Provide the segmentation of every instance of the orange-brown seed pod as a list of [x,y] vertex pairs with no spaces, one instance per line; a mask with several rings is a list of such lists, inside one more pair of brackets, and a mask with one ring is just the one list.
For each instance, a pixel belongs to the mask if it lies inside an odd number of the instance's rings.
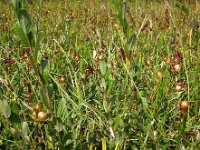
[[177,64],[173,65],[173,70],[178,73],[179,72],[181,71],[181,67],[180,64]]
[[31,63],[29,58],[26,58],[26,64],[28,65],[32,64]]
[[184,112],[188,109],[189,105],[189,102],[184,100],[185,101],[180,101],[179,103],[179,107],[182,112]]
[[163,73],[160,71],[157,72],[157,77],[160,78],[164,77],[163,76]]
[[61,77],[60,75],[59,82],[63,84],[64,83],[66,82],[66,78],[62,75]]
[[152,61],[150,60],[148,60],[144,63],[148,66],[152,65]]

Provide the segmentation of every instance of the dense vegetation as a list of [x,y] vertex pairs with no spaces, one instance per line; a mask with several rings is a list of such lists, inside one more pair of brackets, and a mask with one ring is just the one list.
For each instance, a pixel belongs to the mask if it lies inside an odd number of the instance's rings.
[[39,0],[35,1],[17,0],[10,0],[10,2],[0,0],[0,86],[0,149],[91,149],[116,149],[200,149],[200,36],[200,1],[179,1],[173,0],[165,1],[129,0],[125,2],[117,0],[112,1],[102,0],[87,0],[83,1],[69,0],[60,1],[52,0]]

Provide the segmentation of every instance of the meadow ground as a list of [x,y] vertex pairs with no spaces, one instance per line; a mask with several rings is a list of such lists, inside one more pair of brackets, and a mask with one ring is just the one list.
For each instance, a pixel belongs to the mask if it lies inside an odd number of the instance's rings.
[[116,0],[112,1],[106,0],[65,0],[61,1],[47,0],[28,1],[24,0],[13,0],[8,3],[7,1],[0,1],[0,94],[0,149],[91,149],[112,149],[119,150],[126,149],[200,149],[200,36],[200,4],[198,0],[184,1],[172,0],[166,1],[128,0],[124,2]]

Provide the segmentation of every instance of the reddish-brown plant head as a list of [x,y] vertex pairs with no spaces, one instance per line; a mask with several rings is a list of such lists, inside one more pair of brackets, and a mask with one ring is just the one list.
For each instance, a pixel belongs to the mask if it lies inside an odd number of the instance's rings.
[[164,17],[167,22],[168,23],[169,23],[170,15],[170,6],[169,2],[166,1],[165,3],[164,10]]
[[164,56],[163,59],[163,60],[166,64],[170,65],[170,60],[166,57],[168,56]]
[[126,63],[126,59],[125,52],[123,48],[120,48],[120,56],[122,60]]
[[23,52],[22,57],[23,59],[27,59],[29,57],[30,53],[30,48],[26,48],[24,54]]
[[73,55],[74,62],[76,62],[76,64],[79,60],[79,54],[76,50]]
[[183,54],[181,52],[177,51],[176,51],[173,56],[172,60],[171,61],[172,65],[174,65],[182,62],[183,58]]
[[87,77],[93,74],[93,69],[91,65],[88,65],[86,71],[86,77]]
[[181,65],[179,64],[175,64],[172,66],[174,71],[177,73],[179,73],[181,70]]
[[179,108],[181,112],[186,112],[189,106],[189,102],[184,100],[183,101],[179,101]]
[[14,64],[16,62],[12,59],[5,59],[4,62],[10,64]]
[[53,51],[55,55],[56,54],[57,54],[61,52],[61,50],[55,50]]
[[29,58],[26,58],[26,63],[27,65],[31,65],[31,62]]
[[152,65],[152,61],[150,60],[148,60],[144,63],[148,66],[151,66]]
[[101,42],[101,44],[98,50],[99,53],[103,53],[105,50],[106,46],[104,42]]
[[177,92],[181,92],[183,90],[184,80],[182,79],[180,80],[178,80],[175,85],[175,87]]
[[60,75],[59,82],[62,84],[66,82],[66,80],[65,76],[62,75],[61,77]]
[[175,87],[177,92],[181,92],[182,90],[182,86],[180,85],[176,85],[176,87]]

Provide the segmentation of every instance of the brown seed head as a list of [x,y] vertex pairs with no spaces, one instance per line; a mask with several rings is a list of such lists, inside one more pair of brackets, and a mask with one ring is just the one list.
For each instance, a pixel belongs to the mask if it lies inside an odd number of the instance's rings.
[[32,64],[31,63],[29,58],[26,58],[26,64],[28,65]]
[[163,73],[160,71],[157,72],[157,77],[160,78],[164,77],[163,76]]
[[59,82],[63,84],[64,83],[66,82],[66,78],[62,75],[61,77],[60,75]]
[[173,66],[173,70],[177,73],[181,71],[181,67],[180,64],[176,64],[174,65]]
[[150,60],[148,60],[145,62],[147,66],[148,66],[152,65],[152,61]]
[[185,101],[180,101],[179,103],[179,107],[182,112],[183,110],[183,112],[187,110],[189,105],[189,102],[184,100]]

